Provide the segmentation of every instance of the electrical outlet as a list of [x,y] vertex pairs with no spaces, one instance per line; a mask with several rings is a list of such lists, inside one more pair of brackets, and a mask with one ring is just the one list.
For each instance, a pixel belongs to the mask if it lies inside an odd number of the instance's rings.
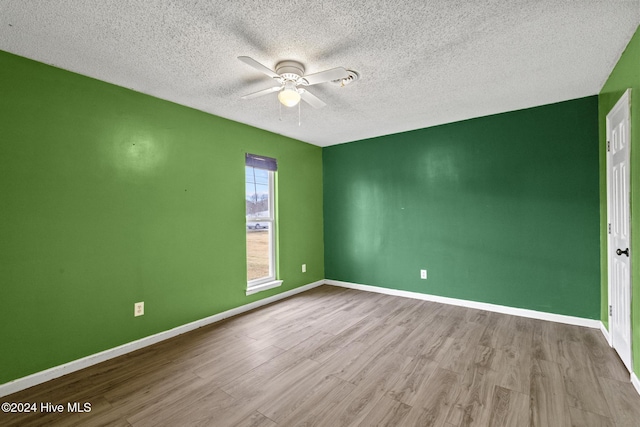
[[302,264],[302,272],[305,273],[306,273],[307,269],[306,264]]
[[144,315],[144,302],[136,302],[138,303],[134,303],[134,317],[140,316]]
[[421,279],[425,279],[426,281],[427,277],[427,271],[426,269],[422,269],[421,271],[420,269],[420,277]]

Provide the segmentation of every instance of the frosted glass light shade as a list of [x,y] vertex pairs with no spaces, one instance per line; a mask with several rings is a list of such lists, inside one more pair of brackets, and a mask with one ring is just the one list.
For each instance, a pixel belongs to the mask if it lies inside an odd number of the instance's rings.
[[284,105],[288,107],[292,107],[298,104],[301,98],[295,86],[296,85],[285,85],[285,88],[279,92],[278,97],[279,101]]

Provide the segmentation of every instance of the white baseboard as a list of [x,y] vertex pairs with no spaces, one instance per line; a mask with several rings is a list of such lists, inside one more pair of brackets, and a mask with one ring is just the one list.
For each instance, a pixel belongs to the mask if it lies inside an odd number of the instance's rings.
[[631,382],[639,395],[640,393],[640,380],[636,375],[635,373],[631,373]]
[[325,284],[341,287],[385,294],[441,303],[489,311],[506,314],[573,325],[599,329],[601,322],[600,320],[589,319],[571,316],[543,312],[532,310],[466,300],[419,293],[407,291],[397,290],[373,286],[333,280],[325,280]]
[[254,309],[259,307],[294,295],[311,289],[324,284],[324,279],[279,294],[220,313],[165,331],[88,356],[23,377],[0,385],[0,397],[8,395],[82,369],[131,352],[219,321]]
[[609,332],[606,328],[603,322],[600,322],[600,330],[610,347],[612,346],[612,343],[611,338]]

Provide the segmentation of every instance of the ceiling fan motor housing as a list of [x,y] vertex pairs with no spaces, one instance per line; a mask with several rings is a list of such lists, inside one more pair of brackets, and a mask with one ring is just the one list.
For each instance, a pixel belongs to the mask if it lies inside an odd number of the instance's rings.
[[296,61],[282,61],[276,65],[276,73],[286,80],[297,82],[304,74],[304,66]]

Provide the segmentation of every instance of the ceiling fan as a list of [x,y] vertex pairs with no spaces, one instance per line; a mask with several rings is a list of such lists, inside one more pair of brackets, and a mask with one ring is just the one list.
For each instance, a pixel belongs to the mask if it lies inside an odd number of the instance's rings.
[[247,56],[239,56],[238,59],[250,66],[272,78],[277,81],[278,85],[256,92],[242,96],[241,99],[251,99],[279,91],[278,98],[281,103],[289,108],[299,104],[301,99],[310,105],[315,108],[323,108],[326,104],[314,95],[309,92],[305,87],[336,80],[347,79],[351,76],[345,68],[339,67],[316,73],[304,75],[305,70],[303,65],[296,61],[288,60],[279,62],[276,66],[274,71]]

